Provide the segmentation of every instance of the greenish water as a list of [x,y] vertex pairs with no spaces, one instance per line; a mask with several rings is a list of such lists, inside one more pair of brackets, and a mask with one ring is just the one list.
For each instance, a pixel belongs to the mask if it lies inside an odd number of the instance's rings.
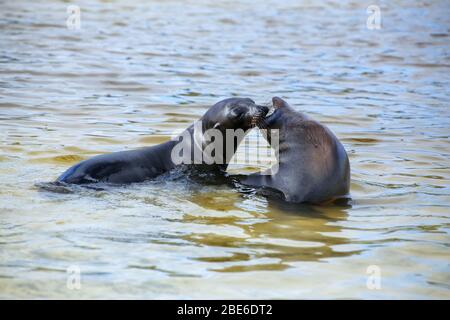
[[[81,9],[81,30],[67,30],[67,1],[0,1],[0,298],[272,298],[450,298],[449,233],[450,211],[449,77],[450,72],[448,1],[393,1],[381,3],[382,29],[367,30],[367,4],[355,1],[324,2],[310,1],[287,1],[242,2],[220,1],[76,1]],[[82,190],[72,195],[38,191],[34,183],[51,181],[72,164],[97,154],[158,144],[200,117],[211,104],[230,96],[246,96],[265,104],[275,95],[283,97],[295,107],[329,126],[346,147],[352,166],[352,207],[289,207],[271,203],[259,196],[242,194],[226,185],[205,185],[180,179],[165,179],[102,191]],[[381,289],[368,289],[368,266],[377,266],[381,273]],[[73,291],[67,287],[68,267],[81,270],[81,288]],[[255,165],[233,165],[232,172],[251,172]]]

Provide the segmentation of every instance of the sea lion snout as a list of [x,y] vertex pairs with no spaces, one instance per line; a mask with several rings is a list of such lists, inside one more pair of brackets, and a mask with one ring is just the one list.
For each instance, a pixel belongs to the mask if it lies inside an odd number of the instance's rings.
[[269,112],[269,108],[267,106],[257,105],[255,103],[255,105],[251,113],[251,126],[258,126],[268,113]]

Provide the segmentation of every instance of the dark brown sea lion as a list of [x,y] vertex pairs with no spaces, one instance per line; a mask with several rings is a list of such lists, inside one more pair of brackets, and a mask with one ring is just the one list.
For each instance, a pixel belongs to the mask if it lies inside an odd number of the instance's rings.
[[[187,128],[179,137],[182,141],[177,138],[158,145],[135,150],[118,152],[101,155],[82,161],[68,169],[58,178],[56,182],[74,184],[90,184],[100,182],[123,184],[144,181],[160,175],[172,169],[180,164],[187,164],[206,167],[210,170],[218,170],[225,171],[231,158],[236,150],[243,137],[232,137],[233,141],[231,151],[225,148],[231,144],[227,140],[226,130],[240,129],[247,131],[257,124],[260,118],[265,116],[269,109],[263,106],[258,106],[249,98],[229,98],[221,101],[212,106],[202,117],[199,121]],[[202,151],[208,146],[217,142],[213,140],[207,141],[204,134],[209,131],[213,131],[222,135],[224,140],[221,145],[216,148],[213,159],[209,156],[203,156]],[[189,161],[180,162],[179,152],[184,152],[180,159]],[[195,130],[197,126],[200,130]]]
[[248,175],[240,181],[245,185],[262,188],[264,194],[280,196],[285,201],[297,203],[308,203],[319,204],[333,201],[337,199],[349,199],[350,179],[350,168],[348,156],[343,146],[337,138],[327,127],[290,107],[285,101],[275,96],[272,100],[275,111],[260,122],[259,127],[267,130],[267,140],[274,147],[272,140],[274,133],[278,132],[279,136],[278,152],[276,151],[279,164],[267,172]]

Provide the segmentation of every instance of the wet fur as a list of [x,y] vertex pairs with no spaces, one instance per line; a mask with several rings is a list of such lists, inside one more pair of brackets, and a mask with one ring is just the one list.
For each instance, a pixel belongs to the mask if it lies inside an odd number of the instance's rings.
[[273,175],[253,174],[241,179],[242,184],[261,188],[263,194],[275,197],[280,197],[289,202],[300,203],[304,202],[317,204],[337,199],[349,197],[350,179],[350,167],[348,157],[344,148],[334,134],[326,127],[302,113],[296,111],[280,98],[274,98],[274,105],[277,109],[273,114],[260,122],[260,128],[268,129],[267,141],[271,144],[270,129],[278,129],[280,134],[278,160],[279,170]]
[[[172,140],[161,144],[136,150],[117,152],[109,154],[99,155],[81,162],[70,168],[58,178],[57,182],[69,184],[89,184],[101,182],[108,183],[124,184],[143,181],[154,178],[178,166],[172,160],[172,150],[179,141]],[[250,98],[229,98],[221,101],[212,106],[201,119],[202,130],[214,128],[224,131],[228,129],[241,129],[248,130],[255,126],[267,112],[268,108],[256,105]],[[216,165],[198,164],[208,170],[225,171],[228,163],[224,154],[225,163]],[[194,124],[185,131],[193,138]],[[195,146],[189,143],[193,155]]]

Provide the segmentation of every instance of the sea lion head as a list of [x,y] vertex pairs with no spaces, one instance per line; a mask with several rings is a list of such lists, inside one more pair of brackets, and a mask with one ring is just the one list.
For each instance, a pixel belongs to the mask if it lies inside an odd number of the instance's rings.
[[273,106],[264,118],[260,119],[258,123],[258,127],[264,129],[279,129],[282,123],[288,121],[290,112],[295,112],[289,105],[286,101],[278,97],[273,97],[272,102]]
[[258,125],[261,120],[265,117],[269,110],[269,107],[257,105],[253,100],[247,98],[230,98],[221,101],[212,106],[202,118],[204,130],[213,128],[224,132],[227,129],[241,129],[246,131]]

